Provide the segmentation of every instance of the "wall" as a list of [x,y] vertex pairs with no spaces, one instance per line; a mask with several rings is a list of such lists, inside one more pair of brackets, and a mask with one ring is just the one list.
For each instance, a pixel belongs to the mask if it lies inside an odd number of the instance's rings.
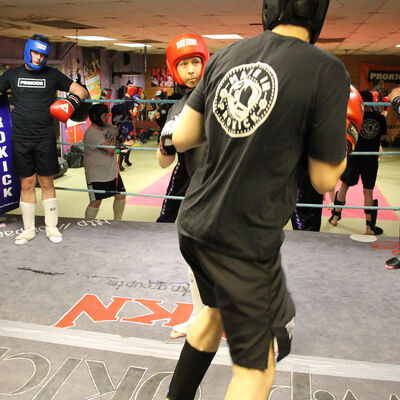
[[[156,92],[162,88],[158,86],[152,86],[151,81],[151,73],[153,68],[167,68],[166,61],[166,55],[147,55],[146,72],[145,76],[146,94],[146,98],[153,98]],[[173,93],[173,88],[167,88],[169,96]]]
[[[165,55],[145,55],[132,52],[124,52],[108,51],[102,49],[100,52],[100,61],[102,73],[102,87],[115,89],[113,93],[122,85],[126,84],[130,80],[132,84],[145,88],[145,99],[151,99],[160,87],[151,87],[151,68],[166,67]],[[338,56],[344,63],[351,77],[352,82],[357,87],[359,83],[359,64],[363,63],[400,66],[400,55],[382,56],[376,55],[372,56],[360,55],[342,55]],[[24,48],[26,40],[12,38],[0,37],[0,63],[10,59],[18,59],[22,61]],[[73,60],[78,56],[82,61],[80,46],[75,46],[64,58],[63,62],[66,66],[64,71],[68,68],[72,69],[66,74],[75,80],[75,73],[73,65]],[[53,43],[50,60],[54,60],[64,54],[66,47],[70,43]],[[120,77],[116,76],[112,77],[112,71],[117,72],[123,72],[136,71],[144,73],[144,77]],[[172,94],[173,89],[168,87],[168,94]],[[126,64],[127,58],[124,54],[129,54],[129,62]]]
[[376,55],[369,56],[365,55],[346,55],[342,56],[337,56],[345,65],[350,75],[353,84],[358,87],[359,83],[360,73],[360,63],[375,64],[379,65],[392,66],[396,66],[400,67],[400,56],[392,55],[394,56],[380,55],[382,56]]

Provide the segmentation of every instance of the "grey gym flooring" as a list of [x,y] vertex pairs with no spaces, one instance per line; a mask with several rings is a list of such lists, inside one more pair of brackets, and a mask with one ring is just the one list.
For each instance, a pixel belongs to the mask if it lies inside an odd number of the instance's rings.
[[[169,339],[171,325],[185,321],[192,309],[186,265],[179,252],[175,225],[97,220],[61,219],[59,225],[64,235],[63,243],[51,244],[40,227],[36,239],[24,246],[14,246],[14,237],[21,225],[19,217],[10,214],[0,228],[1,279],[0,286],[0,400],[62,400],[66,399],[160,400],[165,398],[169,381],[184,339]],[[341,234],[288,231],[282,251],[288,285],[296,304],[297,316],[291,355],[278,364],[274,387],[269,400],[400,400],[400,310],[400,270],[389,271],[384,268],[385,262],[399,246],[397,238],[384,237],[373,243],[356,242]],[[230,359],[225,340],[201,385],[197,399],[213,400],[222,399],[230,378]],[[36,222],[43,225],[43,218],[39,217]]]

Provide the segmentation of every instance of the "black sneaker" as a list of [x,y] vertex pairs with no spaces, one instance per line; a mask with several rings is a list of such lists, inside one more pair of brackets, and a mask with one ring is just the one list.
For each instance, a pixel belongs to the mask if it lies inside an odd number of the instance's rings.
[[126,163],[128,166],[132,166],[133,164],[131,162],[127,161]]
[[390,269],[388,270],[399,269],[400,267],[400,260],[397,256],[386,261],[385,266],[385,268]]

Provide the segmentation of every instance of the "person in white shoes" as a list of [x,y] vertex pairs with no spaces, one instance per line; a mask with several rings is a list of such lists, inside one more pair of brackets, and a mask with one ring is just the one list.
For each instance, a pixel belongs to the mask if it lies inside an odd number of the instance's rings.
[[[25,65],[7,70],[0,78],[0,94],[11,90],[14,107],[12,113],[12,129],[11,133],[13,174],[20,178],[21,184],[20,206],[23,222],[23,231],[15,239],[15,245],[22,245],[35,238],[36,234],[35,222],[36,191],[35,187],[37,179],[41,188],[45,219],[47,238],[54,243],[62,242],[62,235],[57,228],[58,218],[58,203],[52,177],[58,173],[59,167],[53,116],[64,123],[80,108],[81,112],[85,106],[80,107],[82,100],[88,97],[88,93],[85,88],[55,69],[45,66],[50,54],[50,44],[47,38],[41,35],[33,35],[26,43],[24,54]],[[54,102],[58,90],[69,93],[68,97]]]

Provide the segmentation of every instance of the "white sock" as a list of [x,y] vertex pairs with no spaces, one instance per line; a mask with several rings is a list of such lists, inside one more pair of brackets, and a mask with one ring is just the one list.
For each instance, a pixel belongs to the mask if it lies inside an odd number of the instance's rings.
[[194,310],[194,315],[197,316],[205,305],[202,302],[197,284],[195,277],[190,267],[189,269],[188,267],[190,286],[191,291]]
[[58,219],[58,200],[55,198],[49,198],[51,199],[42,200],[44,211],[45,216],[46,234],[47,238],[53,243],[58,243],[62,241],[62,235],[59,231],[57,227]]
[[188,330],[194,319],[200,312],[204,306],[202,302],[195,277],[190,267],[188,268],[190,287],[192,296],[193,306],[193,312],[189,319],[186,322],[176,325],[172,328],[174,332],[177,332],[183,335],[186,335]]
[[36,203],[28,203],[20,201],[20,207],[23,223],[24,231],[19,235],[15,239],[15,245],[22,245],[35,238],[36,234],[35,225],[35,209]]
[[88,206],[86,209],[85,214],[85,219],[87,220],[91,220],[95,219],[99,211],[99,208],[96,208]]
[[183,335],[187,335],[187,333],[195,317],[194,313],[192,313],[192,314],[188,320],[180,324],[174,326],[173,328],[173,332],[175,332],[179,333]]
[[125,199],[118,199],[114,198],[113,206],[114,216],[114,220],[121,220],[124,211],[125,205]]
[[36,230],[34,226],[33,228],[25,229],[23,231],[20,235],[16,236],[15,240],[15,244],[18,245],[23,245],[25,244],[36,237]]

